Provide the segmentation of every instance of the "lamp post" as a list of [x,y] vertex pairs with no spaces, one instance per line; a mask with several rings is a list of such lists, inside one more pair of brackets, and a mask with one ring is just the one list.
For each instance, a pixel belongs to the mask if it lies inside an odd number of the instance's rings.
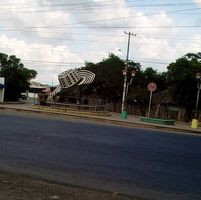
[[[137,70],[138,69],[134,68],[133,69],[131,72],[131,76],[130,81],[127,80],[128,78],[128,69],[129,65],[123,70],[122,71],[124,77],[124,81],[126,76],[126,83],[125,81],[124,83],[124,87],[125,91],[123,91],[122,107],[121,117],[124,119],[128,118],[127,117],[126,106],[126,101],[128,93],[129,86],[132,84],[133,79],[135,76],[137,72]],[[121,49],[118,50],[121,51]]]
[[197,93],[196,106],[196,114],[195,112],[196,119],[198,116],[198,106],[200,93],[201,85],[201,72],[197,72],[199,73],[196,73],[197,85],[197,89],[198,89]]
[[128,79],[127,75],[129,63],[128,64],[129,60],[129,56],[130,44],[130,39],[131,35],[134,36],[136,36],[136,34],[130,32],[126,32],[126,31],[123,33],[128,34],[128,43],[127,48],[126,63],[125,70],[123,70],[124,72],[123,71],[124,78],[124,82],[123,91],[122,100],[121,115],[122,118],[125,119],[127,118],[126,103],[126,98],[128,89],[128,85],[127,80]]
[[126,92],[126,96],[127,98],[129,86],[131,85],[134,77],[135,77],[137,70],[134,68],[131,72],[131,78],[129,82],[127,84]]
[[197,128],[198,126],[198,107],[200,94],[201,86],[201,72],[197,72],[199,73],[196,73],[197,85],[197,93],[196,104],[195,111],[195,115],[192,121],[191,127],[193,128]]

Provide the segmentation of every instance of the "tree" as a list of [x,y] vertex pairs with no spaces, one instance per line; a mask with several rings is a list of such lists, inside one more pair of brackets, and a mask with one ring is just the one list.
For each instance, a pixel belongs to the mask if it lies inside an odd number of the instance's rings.
[[5,83],[6,87],[5,94],[5,99],[8,100],[13,101],[18,100],[18,99],[23,91],[24,93],[29,87],[29,81],[34,78],[36,77],[37,73],[35,70],[32,70],[25,68],[20,59],[13,55],[9,56],[5,54],[1,53],[0,54],[0,76],[5,77]]
[[196,61],[201,62],[201,52],[197,52],[199,53],[189,53],[185,55],[186,58],[191,60],[195,60]]
[[108,58],[104,59],[100,62],[95,64],[90,62],[86,62],[86,67],[85,65],[84,69],[94,72],[96,74],[96,78],[92,84],[88,86],[88,91],[89,93],[93,91],[97,94],[99,98],[106,99],[109,101],[116,101],[120,100],[122,96],[123,86],[123,79],[122,70],[124,69],[125,65],[124,66],[124,61],[119,58],[120,57],[113,55],[115,54],[110,54]]
[[144,71],[140,69],[138,69],[136,76],[133,81],[133,84],[131,85],[130,92],[128,98],[128,99],[130,102],[134,101],[134,102],[139,104],[143,104],[147,105],[149,100],[149,92],[147,89],[147,87],[148,83],[153,82],[155,82],[157,85],[157,92],[159,92],[164,90],[167,88],[166,79],[166,74],[165,72],[161,73],[159,73],[151,67],[147,67]]
[[168,66],[167,79],[169,86],[170,95],[172,95],[173,99],[180,106],[186,107],[188,115],[189,120],[190,116],[192,109],[194,109],[196,100],[197,89],[197,85],[195,75],[196,73],[201,71],[201,59],[199,59],[199,57],[200,53],[196,54],[194,54],[190,53],[176,60],[176,62],[172,63]]
[[[88,88],[88,94],[95,92],[99,98],[106,99],[111,102],[116,103],[114,102],[119,102],[122,100],[123,86],[124,76],[123,78],[122,70],[125,69],[125,61],[121,59],[117,56],[111,53],[108,58],[102,60],[101,62],[97,63],[86,62],[86,66],[83,68],[95,73],[96,77],[94,81]],[[129,61],[128,76],[128,80],[132,79],[131,78],[131,72],[134,68],[137,72],[135,78],[134,76],[133,82],[129,87],[128,98],[128,102],[132,103],[135,99],[138,103],[143,104],[147,103],[149,96],[147,89],[147,84],[152,81],[156,82],[158,85],[158,90],[160,91],[166,88],[165,79],[167,74],[163,73],[159,73],[155,70],[150,67],[143,71],[141,67],[140,63],[136,63],[132,61]],[[86,95],[86,89],[85,92]]]

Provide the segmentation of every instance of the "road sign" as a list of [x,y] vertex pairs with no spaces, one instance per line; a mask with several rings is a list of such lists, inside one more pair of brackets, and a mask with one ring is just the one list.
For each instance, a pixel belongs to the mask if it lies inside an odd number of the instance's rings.
[[157,85],[153,82],[150,82],[147,87],[147,88],[150,92],[150,97],[149,104],[148,113],[148,117],[150,117],[151,102],[152,100],[152,93],[157,89]]
[[157,88],[157,86],[154,82],[150,82],[147,87],[147,88],[150,92],[154,92]]

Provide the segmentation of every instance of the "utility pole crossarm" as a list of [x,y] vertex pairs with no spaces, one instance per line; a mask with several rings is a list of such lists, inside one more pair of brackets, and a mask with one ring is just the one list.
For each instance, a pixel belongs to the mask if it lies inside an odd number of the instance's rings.
[[131,32],[128,32],[124,31],[124,33],[128,35],[128,43],[127,50],[126,63],[126,67],[128,68],[129,52],[130,48],[130,36],[136,36],[136,34]]

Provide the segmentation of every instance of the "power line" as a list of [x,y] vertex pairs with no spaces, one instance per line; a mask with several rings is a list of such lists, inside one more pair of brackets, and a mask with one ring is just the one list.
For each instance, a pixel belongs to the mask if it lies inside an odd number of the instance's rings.
[[41,63],[56,64],[84,64],[84,62],[55,62],[51,61],[39,60],[23,59],[21,60],[31,62]]
[[[122,0],[120,1],[114,1],[116,0],[112,1],[111,0],[109,1],[103,1],[99,2],[93,1],[85,2],[73,3],[69,3],[53,4],[44,4],[38,5],[41,3],[43,3],[43,1],[41,1],[35,2],[37,6],[33,7],[34,6],[26,6],[22,7],[21,5],[24,5],[24,3],[20,3],[10,4],[10,6],[17,5],[21,6],[19,7],[20,9],[29,8],[34,8],[51,7],[58,7],[79,6],[81,5],[82,6],[88,5],[88,7],[100,7],[100,6],[113,4],[117,5],[117,3],[124,3],[126,2]],[[132,3],[145,1],[147,0],[134,0],[133,2],[128,2],[130,3]],[[1,6],[1,10],[3,8],[5,8]],[[5,5],[8,6],[9,6],[9,4]],[[103,4],[106,3],[108,4]],[[72,9],[71,7],[70,9]]]
[[[80,9],[84,9],[89,8],[93,8],[97,7],[100,8],[100,6],[107,6],[111,4],[116,4],[112,7],[121,6],[116,3],[125,3],[125,1],[106,1],[96,2],[92,1],[88,2],[75,3],[71,3],[53,4],[44,4],[38,5],[44,1],[37,1],[34,3],[37,3],[37,6],[33,7],[34,6],[26,6],[24,7],[20,6],[25,4],[23,3],[15,3],[14,5],[20,5],[19,9],[26,8],[33,8],[50,7],[58,7],[73,6],[88,5],[88,7],[84,7]],[[145,1],[147,0],[136,0],[132,2],[127,2],[128,7],[161,7],[178,6],[186,6],[195,5],[195,3],[183,2],[178,3],[174,3],[156,4],[143,4],[145,5],[136,4],[132,5],[132,3]],[[108,3],[109,4],[104,4],[104,3]],[[9,4],[6,5],[7,7]],[[13,6],[13,4],[10,4],[11,5]],[[0,7],[3,8],[5,7]],[[71,7],[70,9],[72,9]],[[199,6],[199,3],[198,4]]]
[[[37,64],[37,63],[41,64],[41,63],[46,65],[49,64],[47,65],[51,65],[53,64],[54,66],[53,67],[62,66],[62,67],[68,65],[85,65],[85,63],[83,62],[55,62],[40,60],[30,60],[22,59],[23,62],[28,62]],[[133,58],[135,59],[131,59],[135,62],[147,63],[158,64],[168,65],[169,64],[174,61],[172,61],[166,62],[161,59],[152,59],[140,58],[142,59],[138,58]],[[34,66],[40,68],[40,67],[44,67],[42,66]],[[44,68],[46,68],[45,65]],[[56,65],[54,64],[58,64]],[[52,65],[51,67],[52,69]]]
[[[201,28],[201,25],[170,25],[166,26],[90,26],[86,27],[80,26],[72,27],[71,26],[65,28],[79,29],[85,28],[102,29],[162,29],[179,28]],[[36,28],[39,29],[54,28],[59,29],[64,28],[66,27],[39,27],[36,26],[32,27],[23,27],[23,29],[25,28],[32,29]],[[7,29],[10,30],[15,30],[13,29]]]
[[[24,11],[20,11],[19,15],[23,14],[40,13],[51,12],[68,13],[74,14],[78,14],[77,12],[75,13],[72,9],[67,11],[65,10],[60,10],[50,9],[48,10],[36,10]],[[186,13],[184,10],[183,12],[185,13],[167,13],[170,15],[188,15],[186,14],[191,15],[201,15],[200,11],[199,13]],[[90,12],[87,10],[82,10],[84,11],[79,11],[79,14],[86,13],[87,13],[87,15],[101,14],[99,13],[101,12],[97,11]],[[3,16],[10,15],[10,13],[6,12],[0,12],[0,15]],[[104,11],[100,13],[105,14],[109,14],[113,13],[116,14],[116,12],[108,11],[109,12]],[[117,13],[119,14],[123,14],[128,13],[127,11],[123,12],[123,11]],[[129,11],[130,14],[135,13],[137,12],[135,11]],[[141,17],[140,15],[139,17]]]
[[[40,48],[38,47],[39,48],[35,47],[28,47],[24,48],[24,46],[20,45],[12,45],[12,47],[0,47],[3,49],[8,49],[6,48],[10,49],[14,47],[23,47],[23,49],[38,50],[42,50],[46,49],[54,52],[65,52],[65,50],[57,49],[54,47],[44,47],[44,46]],[[104,56],[108,54],[105,53],[91,53],[87,52],[86,54],[86,52],[74,51],[70,51],[70,53],[75,54],[90,55]],[[2,43],[1,45],[3,45]]]
[[[42,26],[32,26],[28,27],[22,26],[12,26],[11,30],[16,29],[22,28],[23,29],[29,29],[40,28],[38,29],[45,28],[65,28],[63,27],[68,28],[108,28],[106,29],[111,28],[148,28],[146,27],[127,27],[129,26],[123,27],[113,27],[109,26],[101,27],[96,26],[90,27],[77,27],[79,26],[74,27],[70,27],[70,25],[83,24],[93,23],[97,23],[109,21],[119,20],[132,18],[136,18],[140,17],[156,15],[161,14],[161,12],[157,12],[159,13],[144,14],[144,15],[137,16],[139,15],[133,16],[122,17],[106,19],[99,20],[95,20],[80,22],[65,24],[60,25]],[[177,10],[166,12],[167,14],[169,13],[173,13],[196,10],[200,10],[201,8],[190,8],[192,9]],[[176,26],[178,28],[182,27],[185,28],[192,27],[190,28],[200,27],[198,26]],[[5,28],[8,27],[10,26],[1,26]],[[167,26],[162,26],[165,27],[169,27]],[[174,26],[171,26],[172,29]],[[153,28],[155,27],[150,27]],[[161,27],[156,27],[159,28]],[[16,28],[13,28],[14,27]]]
[[[18,7],[21,9],[28,8],[36,8],[53,7],[63,7],[61,8],[68,6],[66,7],[72,6],[89,5],[87,6],[80,7],[78,8],[70,7],[69,9],[79,10],[94,9],[96,8],[101,9],[105,9],[104,5],[105,6],[108,6],[112,4],[113,6],[114,7],[108,9],[111,9],[121,7],[121,5],[116,4],[119,2],[125,3],[123,2],[125,1],[115,1],[115,3],[110,1],[104,1],[109,3],[107,4],[103,4],[104,2],[102,1],[100,2],[93,2],[75,3],[71,3],[53,4],[43,4],[35,6],[29,6],[21,7],[23,6]],[[164,7],[181,6],[186,6],[195,5],[195,3],[183,2],[179,3],[175,3],[157,4],[146,4],[142,5],[138,4],[132,5],[133,2],[128,2],[127,6],[129,7],[138,8],[144,8],[149,7],[147,8],[154,7]],[[197,5],[201,5],[201,4],[197,3]],[[93,4],[97,3],[96,4],[96,5]],[[0,7],[3,8],[5,7]]]
[[[139,33],[137,37],[139,38],[137,39],[142,39],[151,40],[155,39],[160,40],[176,40],[191,41],[195,41],[199,42],[200,40],[201,39],[196,39],[192,38],[171,36],[172,37],[165,37],[165,36],[161,34],[155,35],[145,34],[141,34]],[[65,38],[47,37],[40,37],[32,35],[33,38],[43,39],[54,40],[60,40],[67,41],[71,40],[78,41],[87,41],[96,42],[97,41],[89,40],[84,39],[86,40],[77,39],[75,40],[71,38]],[[114,39],[115,38],[124,38],[124,36],[105,35],[103,34],[97,35],[99,34],[87,34],[73,33],[73,35],[89,36],[94,36],[95,38],[102,37],[100,38],[107,37],[107,38],[109,37]],[[61,33],[63,35],[72,35],[71,33]],[[44,33],[50,33],[52,32],[41,32]],[[104,42],[110,42],[109,40],[107,41],[104,40]],[[53,33],[51,34],[60,34],[58,33]],[[99,41],[102,42],[103,40]],[[113,43],[112,40],[111,42]]]
[[[87,42],[94,43],[108,43],[119,44],[123,44],[124,42],[125,41],[121,41],[115,42],[117,41],[103,40],[94,40],[80,39],[72,40],[74,39],[70,39],[64,38],[66,39],[58,38],[50,38],[44,37],[46,38],[38,37],[32,37],[35,38],[41,39],[54,40],[59,40],[63,41],[76,42],[76,43],[81,42],[85,42],[89,43]],[[171,44],[156,44],[154,40],[154,43],[147,42],[143,43],[137,42],[131,42],[131,44],[134,44],[138,46],[153,46],[153,45],[157,46],[174,47],[178,45],[177,43]],[[194,47],[189,45],[190,46],[184,45],[183,44],[179,46],[184,47]],[[30,48],[33,49],[35,48]]]
[[134,61],[141,62],[141,63],[145,63],[158,64],[162,64],[167,65],[171,63],[165,62],[160,62],[148,61],[135,59]]
[[[161,39],[180,40],[201,41],[198,39],[192,39],[194,38],[185,37],[177,35],[172,35],[174,36],[169,37],[169,35],[161,34],[156,34],[158,33],[152,34],[148,34],[141,32],[143,33],[138,32],[138,38],[149,39],[153,39],[153,38],[157,39]],[[86,33],[70,32],[60,32],[50,31],[52,32],[46,31],[42,31],[41,29],[40,33],[52,34],[61,35],[73,35],[88,36],[102,37],[122,38],[124,38],[124,36],[108,34],[98,34]],[[32,30],[21,30],[20,31],[25,32],[32,32],[30,33],[34,34],[34,31]],[[18,31],[20,30],[6,30],[7,31]],[[64,40],[66,39],[64,38],[58,38]],[[56,38],[51,38],[54,39],[58,39]]]
[[[138,15],[134,16],[121,17],[115,18],[106,19],[98,20],[94,20],[82,22],[80,22],[68,24],[66,25],[72,25],[81,24],[96,23],[110,21],[123,19],[134,18],[142,17],[143,16],[136,16]],[[167,13],[174,13],[188,11],[196,10],[200,10],[201,8],[190,8],[192,9],[177,10],[166,12]],[[161,14],[161,12],[158,13],[144,14],[143,17],[145,16],[148,16]]]
[[[41,29],[47,29],[51,28],[58,29],[64,28],[79,29],[86,28],[103,29],[135,29],[158,29],[181,28],[201,28],[201,25],[171,25],[163,26],[159,25],[161,26],[90,26],[86,27],[80,26],[75,26],[59,27],[43,26],[38,26],[26,27],[10,28],[6,28],[6,30],[16,30],[21,28],[22,29],[36,29],[34,28]],[[5,28],[3,27],[1,26],[1,28]]]

